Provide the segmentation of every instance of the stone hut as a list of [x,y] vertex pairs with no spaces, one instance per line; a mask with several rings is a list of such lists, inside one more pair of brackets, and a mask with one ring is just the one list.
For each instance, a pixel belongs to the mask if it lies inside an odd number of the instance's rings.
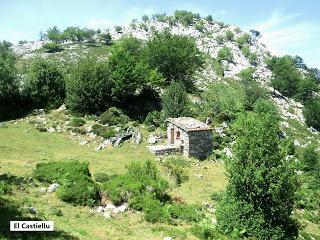
[[167,127],[167,133],[168,141],[171,145],[180,147],[180,150],[185,156],[198,158],[203,159],[209,156],[212,152],[213,143],[212,142],[213,139],[212,134],[212,128],[206,124],[190,117],[181,117],[177,118],[171,118],[167,119],[168,124]]

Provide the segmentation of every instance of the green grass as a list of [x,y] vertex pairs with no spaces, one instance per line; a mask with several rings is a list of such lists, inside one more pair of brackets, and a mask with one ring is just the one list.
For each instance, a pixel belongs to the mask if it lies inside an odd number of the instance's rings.
[[[93,151],[96,145],[80,146],[79,142],[66,133],[59,133],[39,132],[35,127],[24,120],[15,124],[6,122],[7,128],[0,128],[0,173],[5,173],[28,179],[38,162],[69,161],[75,159],[89,162],[90,173],[94,176],[98,173],[120,174],[125,172],[125,167],[131,162],[135,161],[140,162],[150,159],[156,159],[147,149],[145,143],[138,145],[127,143],[118,148],[108,148],[98,152]],[[39,213],[36,217],[54,221],[57,230],[66,235],[82,239],[162,239],[166,236],[176,235],[175,239],[193,239],[197,239],[191,232],[192,225],[183,223],[176,225],[171,225],[158,223],[152,224],[145,221],[142,213],[127,212],[112,219],[105,219],[101,216],[90,213],[90,207],[77,207],[59,200],[55,193],[40,195],[37,190],[44,184],[34,181],[23,185],[23,187],[16,185],[12,187],[12,193],[1,198],[6,201],[17,204],[23,217],[33,218],[24,206],[31,206],[36,208]],[[219,192],[225,189],[227,181],[223,164],[206,161],[196,164],[195,159],[189,159],[186,167],[189,179],[180,186],[176,186],[173,179],[161,164],[156,162],[164,178],[168,179],[171,184],[171,189],[169,193],[172,197],[177,198],[188,204],[201,204],[208,202],[215,204],[210,198],[213,192]],[[319,225],[304,220],[305,231],[314,235],[316,240],[320,235]],[[60,114],[51,114],[51,119],[60,118]],[[206,213],[209,218],[214,217],[214,214]],[[62,211],[62,216],[57,216],[56,212]]]

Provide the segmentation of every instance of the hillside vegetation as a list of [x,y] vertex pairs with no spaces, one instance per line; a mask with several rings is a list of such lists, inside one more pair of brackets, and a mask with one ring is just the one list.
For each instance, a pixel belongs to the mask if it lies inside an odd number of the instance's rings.
[[[112,29],[95,30],[70,26],[63,30],[53,27],[40,34],[40,41],[22,42],[14,46],[5,41],[0,44],[0,185],[0,236],[4,239],[240,239],[320,239],[320,178],[320,125],[319,70],[307,67],[299,56],[272,56],[259,41],[260,33],[254,30],[247,33],[235,26],[214,21],[211,15],[204,17],[188,11],[176,11],[174,16],[159,14],[132,21],[128,26],[116,26]],[[147,144],[166,143],[166,118],[184,116],[192,117],[205,122],[213,128],[213,153],[203,161],[178,155],[156,157],[147,151]],[[17,234],[8,231],[9,221],[17,219],[54,220],[56,229],[55,233]]]

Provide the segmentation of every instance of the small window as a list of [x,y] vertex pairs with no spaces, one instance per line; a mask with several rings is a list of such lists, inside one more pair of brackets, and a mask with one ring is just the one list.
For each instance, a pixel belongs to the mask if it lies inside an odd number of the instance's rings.
[[176,134],[176,138],[179,139],[180,139],[180,131],[177,131]]

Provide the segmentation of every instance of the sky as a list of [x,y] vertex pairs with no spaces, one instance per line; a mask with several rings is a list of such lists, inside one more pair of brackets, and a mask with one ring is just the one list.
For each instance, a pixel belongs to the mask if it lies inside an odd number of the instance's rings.
[[126,0],[111,1],[105,0],[21,0],[0,0],[0,40],[5,40],[16,43],[20,40],[39,40],[39,33],[55,25],[61,30],[69,26],[74,26],[104,29],[116,25],[128,24],[133,18],[140,18],[143,14],[151,15],[157,13],[173,14],[175,10],[188,10],[199,13],[203,16],[210,14],[217,20],[236,25],[247,31],[253,29],[260,31],[262,35],[261,40],[273,54],[280,55],[288,54],[301,56],[309,67],[316,67],[320,69],[320,1],[314,0],[295,1],[291,0],[270,0],[266,1],[248,0],[196,0],[190,1],[184,0],[163,0],[159,1],[151,0],[138,0],[134,1]]

